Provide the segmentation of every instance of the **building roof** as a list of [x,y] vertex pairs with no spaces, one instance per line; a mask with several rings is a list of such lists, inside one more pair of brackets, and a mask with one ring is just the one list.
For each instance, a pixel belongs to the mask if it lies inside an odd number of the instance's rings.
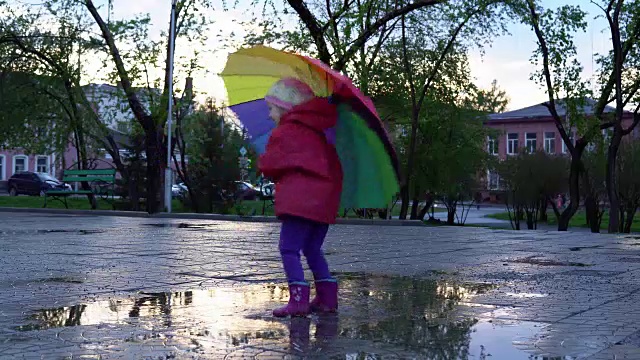
[[129,135],[125,134],[114,129],[108,128],[107,129],[107,130],[114,140],[119,147],[129,147],[133,146],[133,141]]
[[[547,118],[551,116],[549,109],[545,106],[546,102],[544,102],[539,104],[516,110],[501,113],[497,113],[488,115],[488,120],[505,120],[516,119],[539,118]],[[582,110],[585,115],[593,115],[595,106],[597,102],[592,99],[586,99],[586,103]],[[562,117],[567,114],[567,110],[563,100],[558,100],[556,103],[556,108],[558,115]],[[609,113],[614,112],[616,108],[609,106],[605,106],[604,112]]]

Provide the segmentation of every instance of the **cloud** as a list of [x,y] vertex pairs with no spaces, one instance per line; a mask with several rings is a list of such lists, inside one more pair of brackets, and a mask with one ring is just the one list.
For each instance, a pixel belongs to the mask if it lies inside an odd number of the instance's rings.
[[479,53],[473,51],[470,55],[470,64],[472,76],[476,79],[475,84],[484,88],[489,88],[492,81],[496,80],[499,87],[505,91],[511,100],[508,106],[509,110],[517,109],[545,101],[547,97],[546,92],[533,81],[529,79],[531,73],[535,70],[528,60],[515,58],[507,59],[492,56],[489,50],[485,56],[481,57]]

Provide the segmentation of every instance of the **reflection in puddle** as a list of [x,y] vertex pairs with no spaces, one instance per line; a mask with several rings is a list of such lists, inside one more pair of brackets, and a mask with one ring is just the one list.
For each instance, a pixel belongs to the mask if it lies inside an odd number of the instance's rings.
[[506,292],[505,295],[507,296],[519,298],[541,298],[549,296],[547,295],[549,294],[533,293],[524,293],[526,292],[518,293]]
[[217,225],[213,223],[204,224],[182,223],[150,223],[141,225],[146,226],[164,228],[169,228],[192,229],[200,229],[204,230],[208,229],[212,229]]
[[287,287],[271,285],[251,285],[169,293],[140,293],[137,297],[108,300],[38,311],[29,316],[27,323],[14,329],[27,334],[31,331],[59,328],[79,328],[77,332],[63,332],[61,336],[82,336],[82,346],[101,351],[111,351],[120,354],[146,347],[160,348],[177,357],[216,358],[242,356],[252,357],[271,352],[278,359],[287,354],[294,354],[341,359],[419,358],[424,359],[513,359],[536,359],[513,345],[513,341],[534,337],[536,327],[518,323],[498,324],[476,319],[464,310],[474,308],[462,304],[469,304],[473,297],[494,288],[489,284],[456,284],[447,282],[400,277],[375,276],[359,273],[339,275],[341,286],[341,308],[338,316],[312,316],[304,319],[278,320],[271,317],[270,309],[287,300]]
[[105,230],[97,229],[41,229],[14,229],[10,230],[0,231],[0,234],[9,235],[19,235],[42,234],[57,234],[61,233],[83,235],[87,235],[100,234],[106,232]]

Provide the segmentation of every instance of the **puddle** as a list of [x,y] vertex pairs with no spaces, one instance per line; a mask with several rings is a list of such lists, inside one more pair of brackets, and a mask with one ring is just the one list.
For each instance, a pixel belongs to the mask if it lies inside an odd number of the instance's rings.
[[0,231],[0,234],[7,235],[19,235],[42,234],[55,234],[59,233],[72,234],[85,235],[98,234],[106,232],[105,230],[93,229],[50,229],[40,230],[36,229],[32,230],[28,229],[18,229],[14,230],[10,230]]
[[514,293],[508,292],[504,294],[507,296],[518,298],[543,298],[548,296],[548,294],[534,293]]
[[22,324],[13,328],[14,333],[9,338],[31,336],[41,342],[48,336],[57,343],[61,340],[79,344],[80,350],[104,351],[128,358],[141,354],[150,349],[163,352],[163,358],[233,358],[237,357],[280,358],[293,354],[332,359],[529,359],[538,359],[522,348],[546,324],[518,322],[500,323],[473,316],[486,312],[486,308],[473,306],[473,298],[494,288],[492,284],[463,284],[444,281],[373,275],[361,273],[344,273],[339,275],[341,290],[340,314],[283,320],[273,318],[269,312],[288,298],[286,286],[267,284],[248,284],[178,292],[141,293],[131,297],[116,298],[36,311],[28,313]]
[[569,250],[572,251],[580,251],[586,249],[596,249],[604,247],[601,245],[592,245],[594,246],[590,246],[574,247],[570,247]]
[[78,278],[62,276],[60,277],[54,277],[46,278],[35,280],[35,282],[42,283],[65,283],[76,284],[80,284],[84,282],[82,279]]
[[191,229],[198,229],[203,230],[212,229],[216,228],[216,224],[201,224],[181,223],[149,223],[145,224],[142,224],[142,226],[156,227],[161,228],[170,228]]
[[528,257],[514,260],[509,260],[506,262],[527,264],[543,266],[566,266],[583,267],[587,267],[592,265],[576,262],[564,262],[555,260],[543,259],[538,258],[538,256],[532,256]]

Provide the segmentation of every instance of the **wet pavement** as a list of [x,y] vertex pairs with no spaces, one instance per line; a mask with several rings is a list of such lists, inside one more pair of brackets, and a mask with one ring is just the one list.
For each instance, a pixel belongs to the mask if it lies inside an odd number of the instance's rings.
[[325,249],[341,285],[339,315],[277,320],[269,312],[288,298],[277,251],[278,224],[166,220],[135,218],[18,214],[1,213],[0,224],[0,358],[69,359],[294,359],[299,358],[344,359],[640,359],[640,238],[578,233],[496,231],[482,228],[337,226],[330,231]]

